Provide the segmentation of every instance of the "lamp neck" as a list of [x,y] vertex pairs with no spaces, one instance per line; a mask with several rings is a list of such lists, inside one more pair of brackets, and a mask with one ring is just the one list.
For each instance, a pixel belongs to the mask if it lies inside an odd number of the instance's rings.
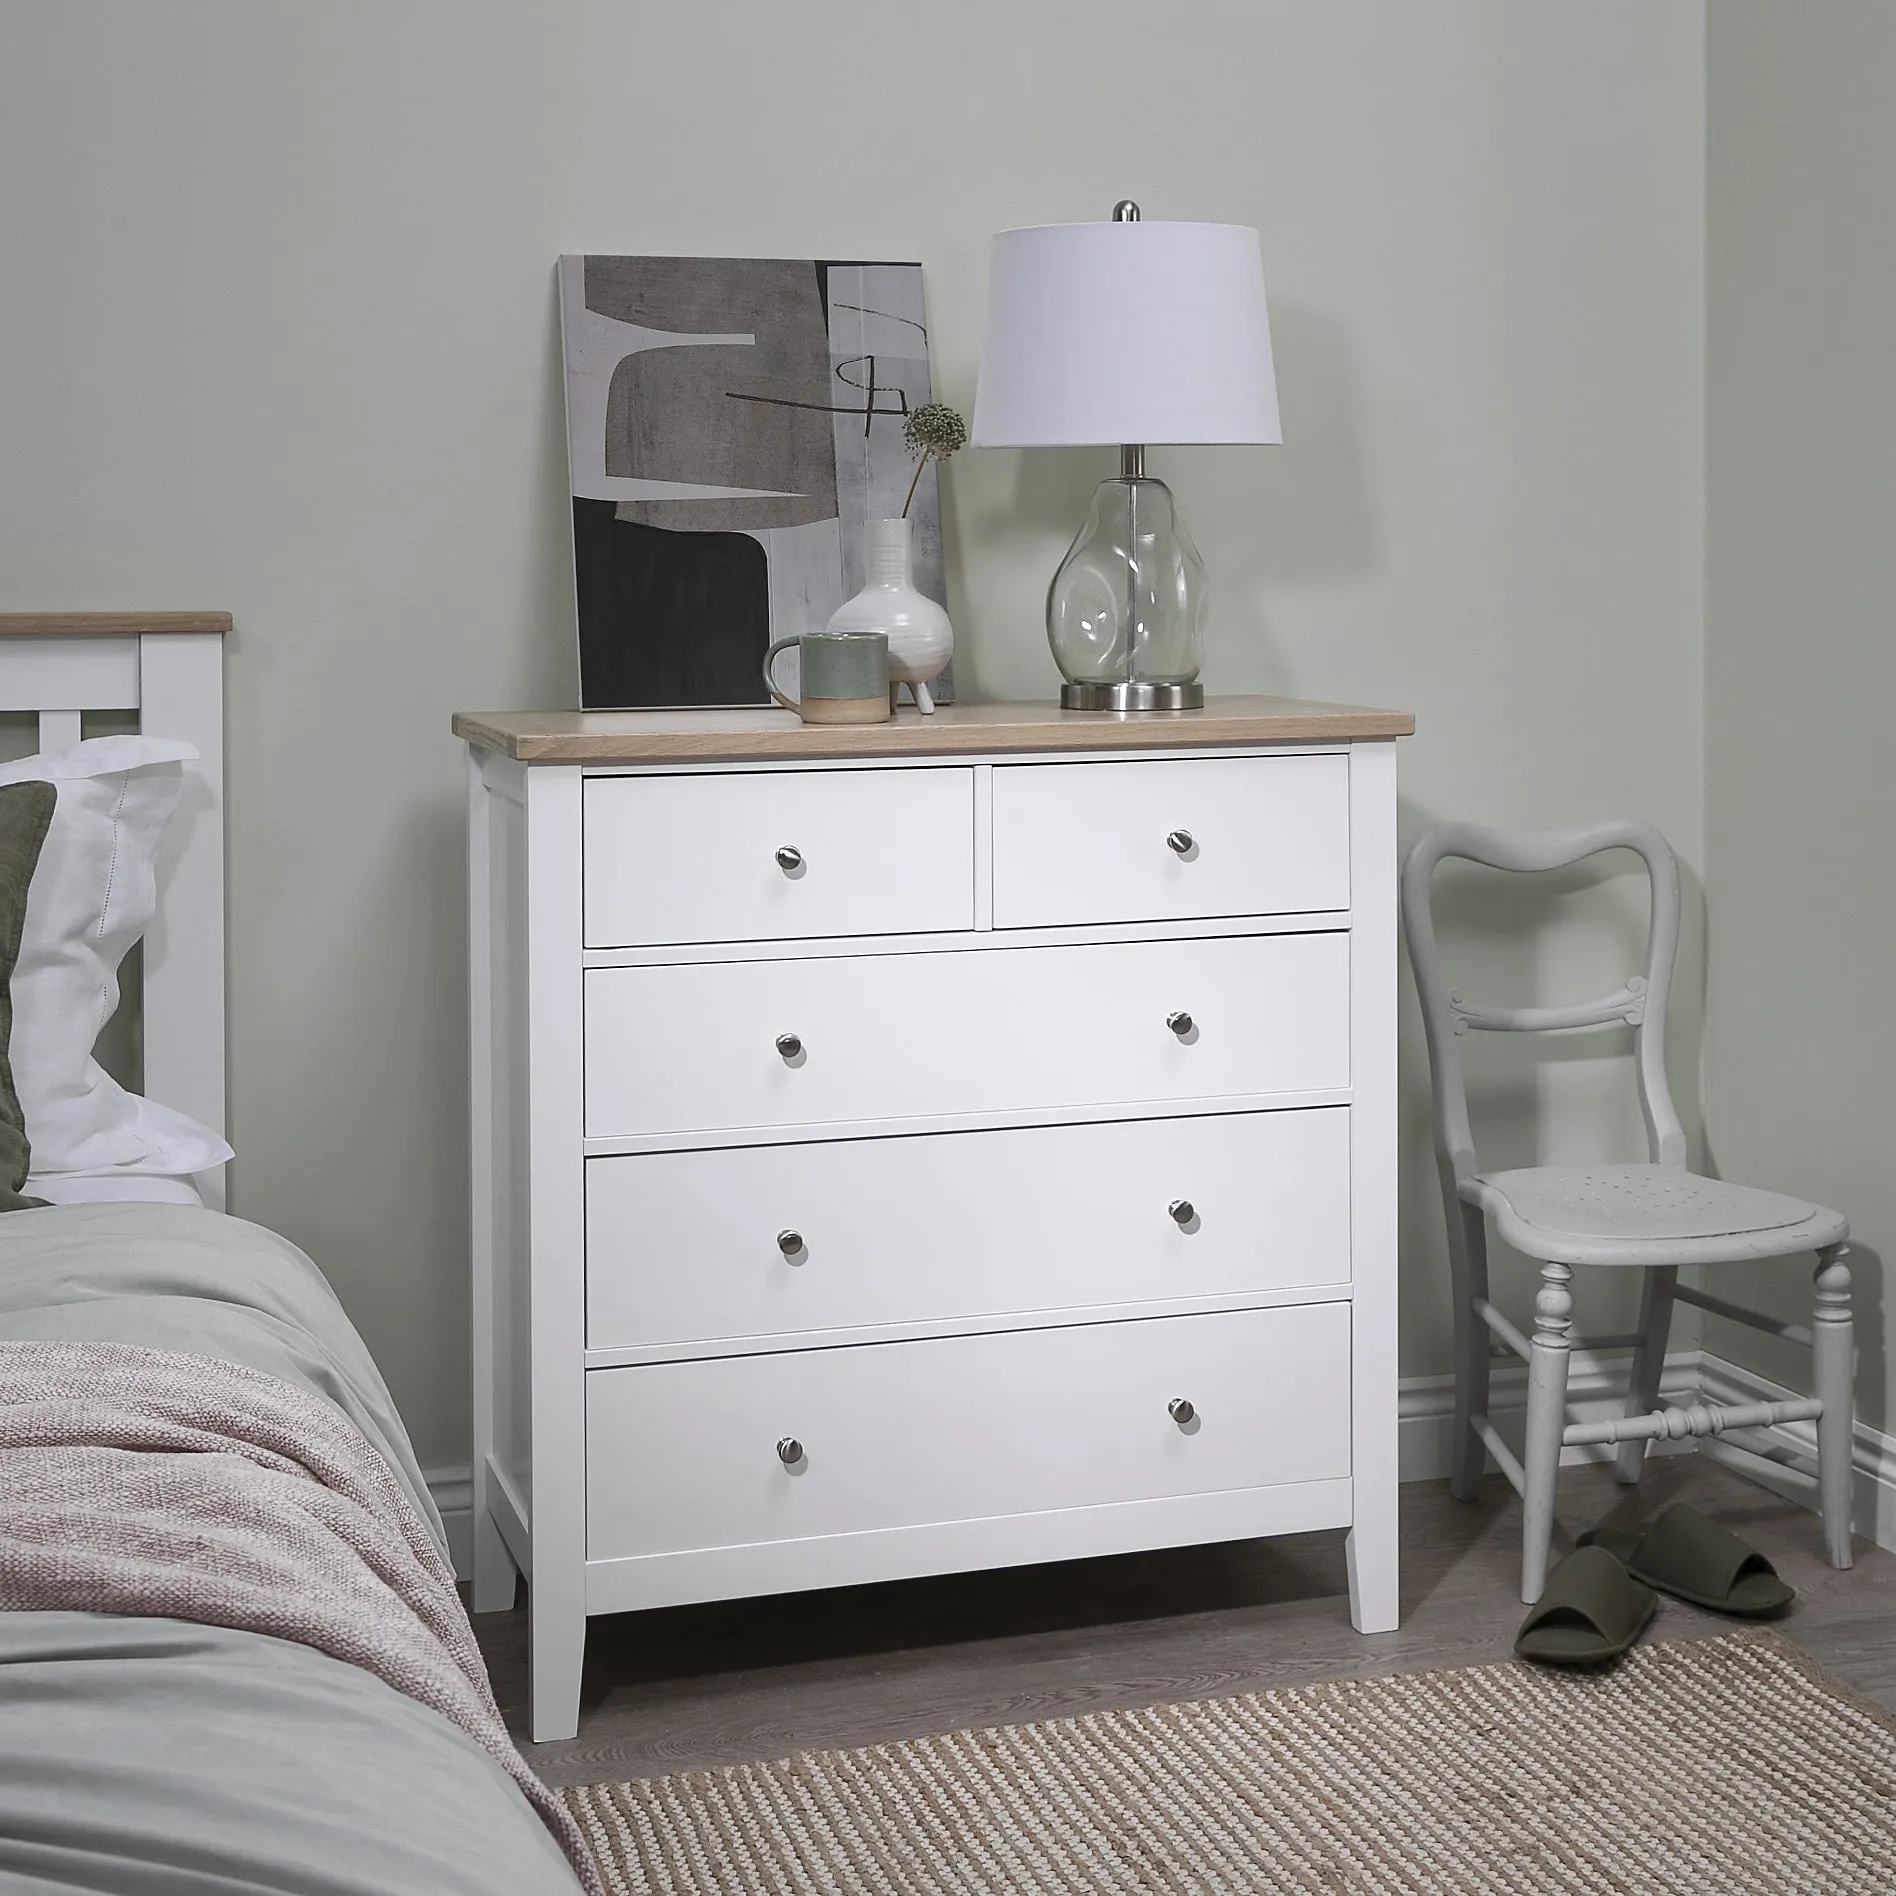
[[1145,479],[1145,449],[1143,445],[1121,445],[1121,478],[1126,480]]

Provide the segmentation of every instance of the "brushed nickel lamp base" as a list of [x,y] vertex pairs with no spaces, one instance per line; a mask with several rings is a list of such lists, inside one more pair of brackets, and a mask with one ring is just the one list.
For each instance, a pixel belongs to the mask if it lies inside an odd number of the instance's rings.
[[1059,701],[1063,709],[1086,711],[1137,712],[1174,712],[1201,709],[1205,701],[1204,688],[1200,682],[1172,683],[1122,681],[1111,683],[1064,683]]

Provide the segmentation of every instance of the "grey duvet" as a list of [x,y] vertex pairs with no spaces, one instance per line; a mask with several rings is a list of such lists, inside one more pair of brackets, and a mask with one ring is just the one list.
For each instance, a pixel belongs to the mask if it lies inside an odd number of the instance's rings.
[[[310,1892],[312,1896],[412,1896],[452,1891],[477,1896],[573,1896],[576,1884],[560,1848],[474,1716],[453,1722],[368,1669],[291,1639],[189,1619],[40,1609],[0,1613],[0,1891],[109,1892],[115,1896],[238,1896],[238,1892]],[[184,1207],[113,1204],[17,1212],[0,1219],[0,1341],[119,1346],[213,1358],[256,1374],[208,1380],[260,1387],[290,1419],[312,1397],[311,1435],[337,1414],[361,1433],[395,1477],[389,1491],[414,1508],[420,1565],[437,1567],[440,1524],[380,1375],[317,1270],[287,1241],[233,1218]],[[27,1362],[42,1379],[64,1364],[110,1363],[112,1348],[10,1352],[15,1392],[47,1393],[17,1376]],[[43,1570],[14,1546],[12,1571],[44,1586]],[[29,1469],[46,1470],[16,1459],[16,1499]]]

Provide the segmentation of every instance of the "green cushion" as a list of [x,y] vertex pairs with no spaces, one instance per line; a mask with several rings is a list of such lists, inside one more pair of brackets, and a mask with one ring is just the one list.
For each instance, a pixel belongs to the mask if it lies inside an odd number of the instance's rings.
[[30,1141],[16,1090],[9,1055],[13,1018],[11,978],[20,950],[30,885],[56,804],[56,787],[48,781],[32,781],[0,786],[0,1212],[43,1205],[45,1201],[20,1195],[30,1168]]

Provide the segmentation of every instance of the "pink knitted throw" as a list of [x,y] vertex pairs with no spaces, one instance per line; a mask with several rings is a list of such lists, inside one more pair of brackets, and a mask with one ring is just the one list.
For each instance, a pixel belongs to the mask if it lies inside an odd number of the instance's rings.
[[190,1354],[107,1343],[0,1341],[0,1608],[173,1618],[281,1637],[359,1666],[451,1721],[506,1768],[560,1844],[588,1892],[602,1896],[597,1872],[574,1820],[528,1768],[506,1732],[454,1581],[433,1537],[381,1455],[341,1413],[293,1385],[243,1366]]

